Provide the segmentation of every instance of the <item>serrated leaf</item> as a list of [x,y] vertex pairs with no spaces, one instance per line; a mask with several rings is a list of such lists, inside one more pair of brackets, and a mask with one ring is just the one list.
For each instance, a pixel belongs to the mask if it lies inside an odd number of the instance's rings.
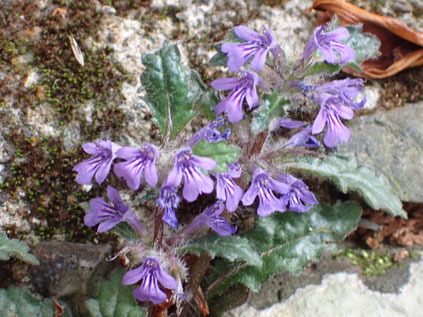
[[[50,299],[40,300],[33,296],[26,288],[14,286],[11,286],[6,289],[0,289],[0,316],[17,316],[46,317],[50,317],[54,316],[55,308],[54,302]],[[62,303],[58,303],[63,307],[64,311],[62,317],[71,317],[72,315],[69,308]]]
[[127,286],[122,284],[122,279],[125,273],[125,269],[119,269],[113,274],[112,274],[109,280],[103,282],[100,292],[96,299],[90,299],[86,301],[86,306],[90,313],[90,317],[147,317],[147,311],[143,308],[139,306],[132,293],[135,286]]
[[202,140],[194,147],[192,149],[193,154],[200,156],[207,157],[214,159],[218,165],[213,171],[216,172],[227,172],[227,164],[237,161],[241,153],[240,149],[234,146],[226,144],[226,141],[222,141],[215,143],[208,143]]
[[237,261],[241,261],[259,267],[262,265],[262,261],[259,255],[251,246],[248,239],[237,236],[227,236],[227,237],[215,235],[208,236],[193,240],[189,242],[185,245],[176,249],[176,253],[183,253],[188,252],[200,255],[204,252],[208,253],[213,258],[219,256],[227,259],[232,262]]
[[160,50],[152,54],[142,54],[142,62],[146,68],[140,78],[142,84],[147,94],[145,101],[151,109],[158,126],[163,136],[166,136],[168,132],[172,140],[197,113],[192,108],[195,101],[204,90],[204,86],[201,82],[197,73],[188,69],[180,64],[180,53],[176,45],[165,42]]
[[263,263],[261,267],[245,264],[230,265],[226,262],[215,267],[214,277],[220,276],[221,281],[217,283],[210,290],[210,294],[221,293],[225,288],[234,283],[243,283],[254,291],[258,291],[261,285],[272,275],[277,272],[287,271],[293,274],[298,274],[310,263],[318,259],[323,252],[335,248],[333,242],[340,241],[348,234],[355,229],[361,214],[361,206],[356,202],[337,203],[333,206],[318,205],[305,213],[296,213],[292,212],[276,213],[269,216],[260,218],[258,227],[241,235],[249,241],[252,246],[261,256]]
[[0,260],[8,260],[12,255],[19,259],[30,264],[39,265],[39,260],[33,255],[29,253],[29,248],[27,244],[19,240],[15,239],[9,239],[5,233],[0,232]]
[[285,115],[285,111],[284,106],[289,104],[291,102],[287,99],[282,97],[278,94],[275,91],[270,94],[265,94],[261,100],[260,108],[253,113],[253,119],[251,127],[252,131],[256,134],[262,131],[267,130],[272,119],[277,118],[281,118]]
[[362,196],[368,205],[375,210],[383,209],[393,216],[400,216],[407,219],[407,214],[402,208],[402,204],[399,198],[393,194],[391,186],[387,178],[383,175],[376,175],[375,171],[366,167],[358,166],[355,159],[338,156],[330,156],[323,160],[309,157],[300,158],[294,162],[283,164],[288,167],[321,177],[327,178],[336,184],[342,192],[346,193],[351,190]]

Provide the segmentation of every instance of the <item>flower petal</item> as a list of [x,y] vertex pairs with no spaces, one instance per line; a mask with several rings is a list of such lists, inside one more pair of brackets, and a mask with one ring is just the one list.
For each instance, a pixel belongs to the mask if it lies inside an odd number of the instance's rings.
[[239,86],[240,82],[239,78],[235,78],[223,78],[214,80],[211,84],[211,85],[214,89],[223,90],[227,90],[234,89],[238,84]]
[[262,68],[264,65],[266,61],[266,57],[267,55],[268,49],[260,49],[258,50],[257,50],[255,55],[252,61],[251,62],[252,68],[253,66],[254,71],[259,72]]
[[127,285],[135,284],[136,283],[143,278],[143,277],[146,273],[146,267],[142,265],[142,266],[139,267],[131,270],[126,273],[123,278],[122,283],[122,284]]
[[238,37],[244,40],[249,41],[256,41],[263,42],[264,36],[256,32],[245,26],[241,25],[240,26],[236,26],[234,29],[234,31]]
[[114,217],[110,219],[101,223],[100,224],[97,230],[98,233],[104,232],[109,230],[122,221],[122,218],[120,217]]

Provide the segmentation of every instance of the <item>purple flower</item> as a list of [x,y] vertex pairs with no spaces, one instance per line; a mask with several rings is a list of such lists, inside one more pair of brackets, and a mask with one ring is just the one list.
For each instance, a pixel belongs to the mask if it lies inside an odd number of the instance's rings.
[[260,169],[257,166],[254,170],[253,175],[252,182],[249,188],[245,193],[242,199],[243,204],[246,206],[253,204],[258,194],[259,198],[259,206],[256,213],[260,216],[266,216],[276,211],[284,212],[286,208],[279,198],[277,198],[273,192],[276,192],[283,195],[289,192],[289,186],[283,183],[278,181],[271,178],[269,174]]
[[81,185],[90,184],[95,173],[95,178],[98,184],[102,185],[101,184],[106,178],[110,170],[113,161],[116,157],[116,153],[120,148],[120,146],[108,140],[97,140],[96,143],[86,143],[82,145],[85,152],[89,154],[95,156],[74,166],[73,171],[78,172],[76,179],[77,183]]
[[278,120],[277,124],[276,122],[275,128],[280,127],[290,129],[294,129],[299,128],[305,126],[305,123],[301,122],[303,121],[298,121],[292,120],[289,118],[285,118]]
[[231,235],[236,232],[237,227],[233,227],[222,217],[219,216],[224,210],[224,202],[219,200],[211,206],[207,208],[199,215],[193,220],[191,224],[187,226],[184,230],[184,234],[188,234],[203,226],[208,226],[220,235],[225,236]]
[[[352,100],[357,97],[357,96],[363,87],[363,80],[359,78],[354,79],[346,78],[347,79],[333,81],[316,86],[315,91],[318,95],[325,94],[329,94],[333,96],[337,97],[339,103],[344,104],[356,110],[362,108],[366,102],[366,98],[359,102],[353,102]],[[316,94],[313,94],[313,95],[316,100]]]
[[[319,142],[312,136],[310,135],[311,131],[311,127],[307,126],[299,132],[295,134],[286,142],[285,146],[286,148],[301,147],[308,147],[310,148],[319,146]],[[283,118],[278,121],[273,129],[274,130],[279,127],[290,129],[296,129],[305,126],[305,122],[292,120],[288,118]]]
[[217,104],[215,110],[216,114],[227,113],[229,121],[232,123],[238,123],[243,117],[242,107],[244,99],[246,99],[249,106],[250,110],[257,106],[259,101],[255,86],[261,86],[264,84],[257,74],[250,72],[240,72],[238,78],[225,78],[214,80],[211,84],[212,87],[219,90],[228,90],[232,89],[231,93],[224,99]]
[[84,222],[87,226],[92,227],[100,223],[97,232],[103,232],[109,230],[119,223],[125,221],[135,228],[141,235],[145,235],[146,231],[133,212],[129,208],[129,206],[124,204],[117,190],[113,186],[108,186],[107,193],[109,200],[113,202],[113,205],[106,203],[104,199],[100,197],[95,198],[90,201],[90,212],[85,215]]
[[145,259],[143,264],[137,268],[129,271],[124,275],[122,283],[125,285],[135,284],[142,279],[141,285],[133,290],[133,296],[140,301],[151,301],[156,304],[160,304],[166,301],[168,298],[165,292],[159,287],[158,282],[164,288],[173,290],[177,288],[177,284],[176,280],[162,269],[159,261],[155,258],[150,257]]
[[119,177],[123,177],[126,181],[128,187],[133,190],[137,190],[140,186],[143,173],[144,172],[146,182],[153,188],[157,185],[158,180],[158,176],[155,164],[155,161],[158,156],[158,151],[154,146],[146,143],[142,147],[141,149],[130,147],[122,147],[116,154],[116,156],[126,160],[126,161],[115,164],[114,169],[115,174]]
[[299,132],[295,134],[288,140],[286,144],[285,143],[286,148],[301,147],[306,147],[310,148],[317,147],[319,146],[319,142],[312,136],[309,134],[312,132],[312,128],[309,126],[307,126]]
[[164,184],[159,191],[159,196],[157,200],[158,205],[163,209],[164,209],[165,213],[161,219],[170,226],[177,228],[178,222],[175,214],[175,210],[179,206],[180,199],[177,194],[177,191],[175,187],[170,185]]
[[340,27],[330,32],[326,33],[324,32],[327,28],[328,24],[324,24],[324,25],[316,29],[312,37],[308,42],[304,51],[303,56],[303,60],[305,64],[316,49],[320,49],[323,57],[328,63],[333,64],[343,64],[355,58],[355,51],[344,43],[339,41],[348,40],[349,36],[349,31],[344,27]]
[[290,189],[288,193],[283,195],[281,198],[282,203],[286,206],[289,202],[289,210],[297,212],[305,212],[312,208],[314,204],[315,205],[319,203],[313,193],[309,191],[307,185],[303,181],[296,178],[290,175],[286,174],[280,174],[277,179],[288,185]]
[[216,198],[223,201],[226,201],[226,209],[231,212],[234,212],[237,208],[240,201],[243,195],[243,191],[233,180],[233,178],[237,178],[241,176],[242,169],[238,163],[232,163],[228,165],[228,173],[212,173],[216,178]]
[[239,38],[246,41],[245,43],[224,43],[221,48],[222,52],[227,53],[228,59],[228,68],[232,71],[238,71],[253,55],[254,57],[251,62],[253,69],[257,72],[265,65],[267,54],[270,50],[273,54],[277,54],[277,43],[268,29],[262,26],[262,28],[264,35],[258,33],[245,26],[241,25],[234,28],[234,31]]
[[217,128],[224,125],[224,117],[218,117],[217,119],[211,122],[205,127],[195,133],[193,137],[188,140],[185,144],[185,146],[193,147],[194,146],[203,139],[209,143],[216,143],[222,140],[228,140],[231,132],[228,127],[223,135]]
[[182,176],[184,176],[184,181],[183,196],[188,202],[192,202],[196,200],[199,194],[212,192],[214,187],[214,181],[208,176],[199,171],[199,168],[205,170],[211,170],[217,167],[216,162],[210,158],[193,155],[190,148],[183,149],[176,155],[174,167],[170,173],[167,180],[169,185],[176,187],[182,182]]
[[326,124],[328,127],[323,141],[326,146],[331,148],[336,147],[339,142],[348,142],[350,137],[350,132],[343,124],[340,119],[340,117],[349,120],[353,118],[353,111],[349,106],[339,105],[337,98],[326,94],[322,94],[319,101],[321,106],[320,110],[312,126],[312,134],[318,134],[323,130]]

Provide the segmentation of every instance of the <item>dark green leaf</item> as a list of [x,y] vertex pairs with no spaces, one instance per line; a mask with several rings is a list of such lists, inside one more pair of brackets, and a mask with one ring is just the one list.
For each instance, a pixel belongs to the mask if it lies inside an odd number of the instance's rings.
[[277,118],[281,118],[285,115],[285,111],[284,107],[290,103],[289,100],[282,97],[275,92],[270,93],[272,94],[267,94],[262,97],[260,106],[253,114],[253,119],[251,127],[252,131],[256,134],[262,131],[269,129],[269,125],[272,119]]
[[223,53],[221,50],[221,46],[224,44],[222,43],[218,44],[213,47],[216,49],[217,53],[209,60],[208,64],[211,66],[226,66],[227,64],[228,59],[226,53]]
[[200,255],[204,252],[207,252],[213,259],[217,256],[224,257],[232,262],[237,261],[241,261],[256,266],[261,267],[262,261],[259,255],[251,246],[247,239],[236,236],[227,236],[227,237],[216,235],[212,235],[204,237],[189,242],[184,246],[177,248],[176,253],[183,253],[188,252]]
[[370,207],[376,210],[382,209],[394,216],[400,216],[407,219],[407,214],[402,208],[402,204],[400,200],[392,191],[391,185],[384,175],[376,175],[375,171],[369,168],[357,165],[355,159],[338,156],[329,156],[323,160],[316,158],[307,157],[301,158],[292,163],[284,164],[288,167],[321,177],[327,178],[336,184],[342,192],[346,193],[351,190],[361,195]]
[[[54,316],[55,308],[54,302],[50,299],[40,300],[34,297],[26,288],[14,286],[12,286],[7,289],[0,289],[0,316],[9,317],[7,316],[32,317],[50,317]],[[61,317],[71,317],[72,315],[69,308],[62,303],[59,304],[64,308],[64,313]]]
[[90,313],[90,317],[147,317],[147,311],[138,305],[132,294],[133,290],[135,286],[122,285],[122,279],[125,273],[124,269],[118,269],[107,281],[103,282],[100,292],[96,299],[90,299],[86,301],[86,305]]
[[227,164],[229,163],[236,162],[241,153],[240,149],[234,146],[226,144],[226,141],[222,141],[215,143],[208,143],[203,140],[202,139],[192,150],[195,155],[212,158],[217,162],[218,166],[212,171],[217,172],[227,172]]
[[180,53],[176,45],[165,42],[159,51],[152,54],[142,54],[142,62],[146,67],[145,71],[141,74],[140,80],[147,94],[145,100],[151,109],[155,119],[163,136],[169,134],[172,140],[197,113],[192,109],[193,105],[200,95],[204,90],[204,86],[201,82],[197,73],[188,69],[180,64]]
[[210,294],[221,292],[232,283],[242,283],[248,286],[252,291],[258,291],[261,285],[272,275],[277,272],[287,271],[294,274],[298,274],[310,263],[316,260],[326,251],[335,249],[333,242],[341,241],[345,236],[355,229],[361,214],[361,206],[355,202],[347,202],[345,203],[338,203],[334,206],[317,205],[306,213],[296,213],[292,212],[276,213],[269,216],[260,218],[258,227],[240,236],[248,239],[251,245],[261,256],[263,263],[261,267],[250,265],[246,263],[238,264],[231,264],[226,261],[217,265],[210,279],[215,281],[209,289]]
[[195,104],[195,109],[198,109],[205,117],[211,121],[215,120],[216,118],[215,108],[217,104],[219,101],[219,99],[215,91],[208,91],[210,92],[203,93],[199,98]]
[[10,256],[14,256],[19,259],[30,264],[39,265],[38,259],[33,255],[29,253],[29,248],[27,244],[19,240],[15,239],[9,239],[5,233],[0,232],[0,260],[8,260]]

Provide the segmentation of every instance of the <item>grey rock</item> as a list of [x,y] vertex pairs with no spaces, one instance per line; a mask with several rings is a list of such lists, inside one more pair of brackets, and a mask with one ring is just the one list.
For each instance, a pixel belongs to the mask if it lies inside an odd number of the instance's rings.
[[[253,294],[250,302],[224,315],[228,317],[239,317],[302,316],[306,317],[319,316],[403,316],[411,317],[421,315],[421,296],[423,289],[423,274],[422,259],[417,259],[418,263],[411,263],[410,259],[406,260],[404,265],[400,265],[393,269],[388,269],[383,276],[374,276],[375,282],[385,279],[385,283],[392,285],[392,291],[381,285],[373,285],[369,280],[354,272],[356,268],[350,269],[336,260],[326,258],[315,266],[308,267],[303,274],[296,278],[296,284],[285,275],[277,275],[267,283],[263,285],[259,293]],[[314,276],[321,276],[321,282],[316,282]],[[269,287],[273,292],[261,292]],[[259,295],[262,299],[261,305],[258,300]],[[298,287],[293,293],[290,289]],[[285,295],[284,288],[289,288]],[[271,299],[266,298],[270,293]],[[278,292],[280,299],[276,299]],[[288,296],[289,291],[292,295]],[[398,275],[399,271],[403,272]]]
[[423,2],[420,0],[409,0],[409,3],[416,9],[423,9]]
[[112,250],[111,245],[99,245],[75,243],[55,241],[44,241],[36,246],[34,250],[34,254],[40,261],[40,265],[30,268],[30,277],[31,281],[39,293],[47,297],[64,298],[91,296],[95,296],[103,278],[111,269],[112,263],[106,260]]
[[412,12],[413,8],[412,5],[405,0],[397,0],[393,2],[392,7],[393,10],[403,12]]
[[351,133],[350,143],[338,145],[336,152],[338,154],[350,156],[351,155],[355,156],[359,164],[365,166],[373,168],[378,172],[384,174],[390,181],[393,187],[393,191],[404,201],[419,202],[423,202],[423,179],[421,169],[423,165],[423,126],[421,123],[423,120],[423,103],[409,104],[404,107],[394,109],[390,111],[380,111],[368,116],[362,116],[353,121],[349,126]]

